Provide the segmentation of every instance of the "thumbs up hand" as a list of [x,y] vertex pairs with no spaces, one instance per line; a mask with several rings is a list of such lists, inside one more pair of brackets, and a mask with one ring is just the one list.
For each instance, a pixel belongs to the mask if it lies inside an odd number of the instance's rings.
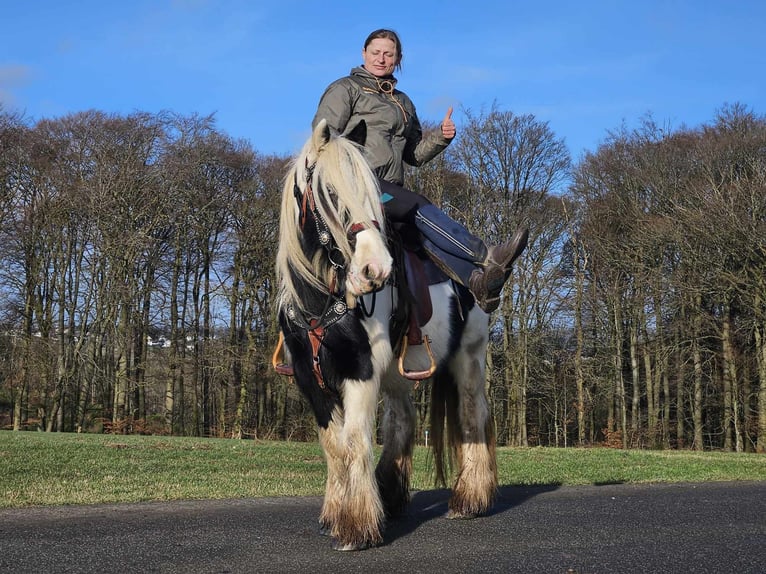
[[447,111],[446,115],[441,123],[441,130],[442,134],[446,139],[450,140],[454,138],[456,134],[456,127],[454,122],[451,117],[453,110],[452,106],[450,106]]

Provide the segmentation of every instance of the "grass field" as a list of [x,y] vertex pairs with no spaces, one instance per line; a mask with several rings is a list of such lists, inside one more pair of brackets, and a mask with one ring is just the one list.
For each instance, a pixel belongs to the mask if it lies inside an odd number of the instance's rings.
[[[263,442],[249,440],[44,433],[0,431],[0,508],[42,505],[87,504],[162,500],[240,498],[247,497],[321,495],[324,489],[325,467],[320,447],[317,443]],[[500,485],[571,485],[616,483],[766,480],[766,456],[754,454],[680,451],[649,451],[606,449],[500,448],[498,452],[498,472]],[[432,465],[427,448],[416,447],[412,489],[423,490],[434,488],[431,476]]]

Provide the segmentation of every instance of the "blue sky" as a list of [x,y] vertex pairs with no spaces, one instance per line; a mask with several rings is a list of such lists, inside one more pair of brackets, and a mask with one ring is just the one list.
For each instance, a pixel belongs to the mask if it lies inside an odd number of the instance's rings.
[[31,122],[91,109],[120,114],[169,110],[185,114],[215,115],[217,128],[235,138],[245,138],[262,154],[295,153],[307,136],[318,100],[327,84],[361,63],[362,42],[371,30],[385,26],[399,31],[403,41],[404,62],[398,85],[414,100],[421,120],[440,121],[449,105],[456,107],[454,118],[460,130],[461,107],[477,112],[496,104],[501,110],[534,115],[565,141],[576,161],[584,151],[593,149],[623,123],[632,128],[646,113],[670,129],[710,122],[723,104],[739,102],[760,115],[766,114],[766,52],[762,40],[766,23],[766,2],[755,0],[532,1],[501,0],[377,2],[273,0],[133,0],[122,2],[99,0],[27,0],[3,3],[0,22],[0,102],[6,111],[19,111]]

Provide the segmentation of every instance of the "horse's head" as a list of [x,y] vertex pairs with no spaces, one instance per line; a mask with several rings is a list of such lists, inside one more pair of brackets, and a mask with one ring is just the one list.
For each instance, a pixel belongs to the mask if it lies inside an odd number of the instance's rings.
[[[317,125],[301,152],[295,159],[286,178],[283,192],[280,227],[280,242],[277,258],[277,272],[280,288],[280,304],[288,303],[294,307],[304,308],[307,288],[329,295],[343,295],[351,307],[357,297],[382,287],[391,272],[392,259],[386,245],[384,218],[380,201],[378,181],[366,161],[358,144],[348,138],[333,134],[323,119]],[[361,125],[353,134],[357,141],[365,127]]]

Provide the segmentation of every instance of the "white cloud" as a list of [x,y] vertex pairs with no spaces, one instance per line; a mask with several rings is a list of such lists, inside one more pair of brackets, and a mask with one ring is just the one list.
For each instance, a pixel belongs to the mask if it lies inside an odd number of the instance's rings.
[[26,84],[31,79],[31,72],[28,67],[20,65],[5,65],[0,67],[0,104],[7,106],[15,106],[16,102],[16,98],[14,92],[17,88]]

